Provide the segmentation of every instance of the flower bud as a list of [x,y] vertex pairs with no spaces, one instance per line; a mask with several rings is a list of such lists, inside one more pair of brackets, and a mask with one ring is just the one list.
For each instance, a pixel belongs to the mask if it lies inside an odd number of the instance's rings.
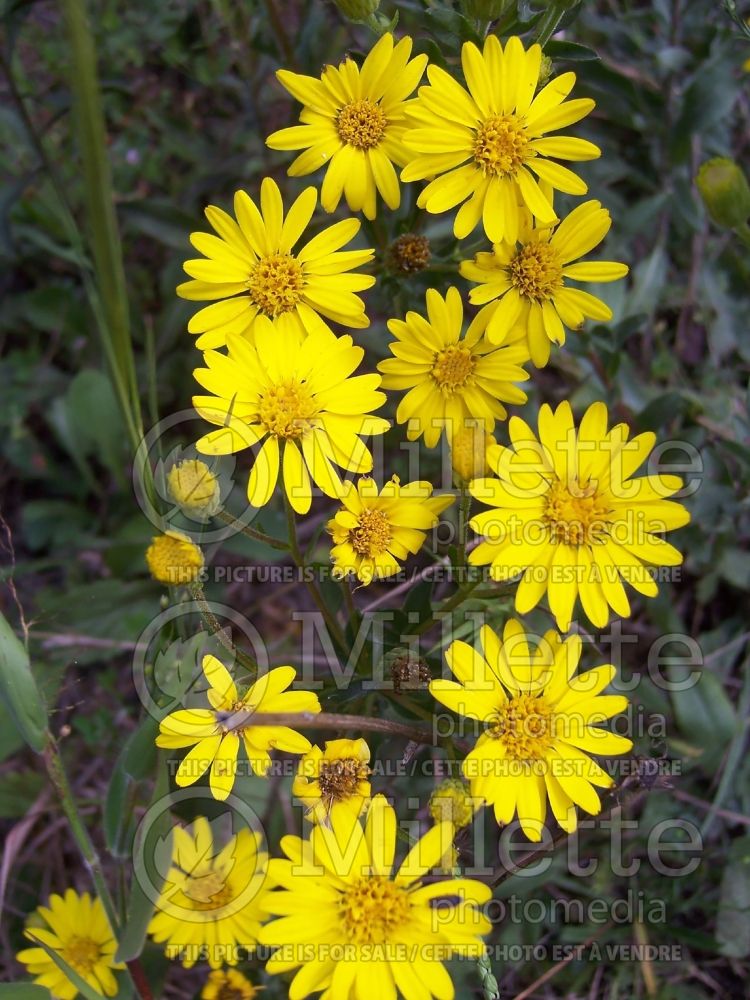
[[484,476],[487,471],[486,451],[487,445],[493,443],[492,437],[487,435],[483,425],[470,425],[458,430],[453,436],[451,443],[451,459],[452,467],[459,485],[467,483],[473,479]]
[[717,225],[732,229],[742,226],[750,216],[750,187],[743,171],[739,165],[729,158],[714,158],[704,163],[700,168],[696,178],[697,186],[710,217]]
[[366,20],[377,12],[380,5],[380,0],[334,0],[335,4],[344,16],[351,20],[358,21]]
[[197,580],[204,565],[203,554],[198,546],[185,534],[174,530],[170,530],[154,538],[146,553],[146,561],[152,576],[159,582],[172,586],[185,585]]
[[171,496],[187,515],[201,519],[212,516],[218,511],[220,504],[220,490],[218,481],[205,462],[196,459],[179,462],[171,468],[167,476],[167,484]]
[[471,823],[480,801],[471,795],[469,785],[460,778],[449,778],[442,782],[432,793],[429,804],[430,814],[436,823],[449,821],[458,829],[465,827]]

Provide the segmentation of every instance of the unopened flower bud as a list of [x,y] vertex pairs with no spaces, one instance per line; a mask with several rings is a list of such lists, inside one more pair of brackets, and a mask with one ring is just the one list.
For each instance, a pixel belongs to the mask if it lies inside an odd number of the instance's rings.
[[714,158],[701,165],[696,179],[696,183],[710,217],[717,225],[732,229],[743,226],[750,216],[750,188],[746,177],[740,166],[729,158]]
[[366,20],[378,11],[380,4],[380,0],[334,0],[335,4],[344,16],[351,20],[358,21]]
[[539,90],[543,88],[549,80],[552,75],[553,69],[553,64],[552,60],[549,56],[542,54],[537,85],[537,89]]
[[488,444],[493,443],[493,438],[487,434],[482,425],[465,426],[453,435],[451,446],[451,459],[452,467],[459,485],[463,485],[475,478],[484,476],[487,471],[486,449]]
[[196,459],[179,462],[171,468],[167,476],[167,483],[171,497],[189,516],[204,518],[212,516],[218,511],[220,504],[220,489],[218,481],[205,462]]
[[465,827],[471,823],[480,801],[471,795],[469,785],[460,778],[449,778],[442,782],[432,793],[429,804],[430,815],[437,822],[449,821],[458,829]]
[[200,548],[185,534],[174,530],[170,530],[154,538],[146,553],[146,561],[152,576],[159,582],[173,586],[186,585],[196,580],[203,569],[204,561]]

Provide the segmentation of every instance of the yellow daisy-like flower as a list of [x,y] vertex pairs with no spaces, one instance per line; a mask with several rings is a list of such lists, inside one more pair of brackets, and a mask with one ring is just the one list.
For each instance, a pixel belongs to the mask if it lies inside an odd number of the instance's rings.
[[344,483],[340,496],[343,506],[326,525],[334,543],[331,552],[335,575],[344,576],[354,574],[365,584],[399,573],[401,561],[418,552],[425,540],[427,532],[438,523],[439,515],[454,502],[453,494],[432,495],[432,484],[418,481],[402,485],[395,476],[379,490],[373,478],[361,477],[356,487],[349,481]]
[[206,818],[198,817],[190,828],[177,827],[173,828],[173,849],[172,862],[148,929],[150,936],[158,943],[164,943],[167,958],[180,960],[187,969],[199,961],[206,960],[214,970],[225,964],[236,965],[242,951],[251,951],[258,939],[261,923],[265,918],[262,906],[266,887],[267,852],[261,851],[261,833],[244,828],[219,849],[215,844],[211,826]]
[[187,326],[190,333],[201,334],[196,345],[203,350],[224,346],[229,333],[251,334],[258,314],[272,319],[281,329],[294,331],[299,339],[309,332],[330,331],[321,316],[356,330],[370,325],[361,299],[356,293],[374,285],[374,276],[349,272],[373,259],[373,250],[341,250],[359,232],[360,222],[350,218],[327,228],[294,253],[294,248],[310,222],[317,203],[317,191],[312,186],[302,191],[285,216],[279,187],[267,176],[261,183],[260,210],[244,190],[234,194],[235,219],[216,206],[208,206],[204,213],[217,235],[199,232],[191,234],[191,243],[205,258],[185,261],[184,268],[191,279],[177,287],[177,294],[186,299],[213,302],[194,315]]
[[154,538],[146,551],[146,562],[153,578],[159,582],[173,586],[186,585],[197,580],[204,566],[204,558],[200,548],[184,533],[174,530],[169,530],[163,534]]
[[429,689],[438,702],[461,715],[482,723],[484,730],[463,764],[463,773],[470,782],[472,793],[492,805],[498,823],[508,825],[516,814],[527,838],[540,841],[549,802],[555,819],[566,832],[573,832],[577,825],[575,805],[594,815],[600,811],[601,803],[596,788],[609,788],[615,782],[588,754],[607,755],[627,753],[633,742],[598,725],[628,707],[625,696],[600,694],[614,678],[617,669],[609,663],[574,677],[583,645],[578,634],[563,640],[553,629],[532,647],[518,620],[508,621],[502,639],[487,625],[481,629],[482,653],[462,641],[454,641],[446,652],[447,663],[458,681],[432,680]]
[[405,36],[395,46],[392,34],[383,34],[366,58],[360,70],[350,57],[338,66],[326,65],[320,79],[281,70],[276,75],[289,93],[304,105],[299,119],[303,124],[275,132],[267,140],[268,147],[278,150],[305,150],[292,164],[288,171],[291,176],[307,175],[328,164],[321,188],[321,206],[330,213],[336,209],[343,194],[351,211],[363,211],[368,220],[376,218],[376,202],[378,192],[390,210],[400,206],[400,187],[393,163],[400,167],[408,162],[410,155],[403,145],[406,128],[405,102],[419,83],[427,63],[427,55],[419,55],[410,60],[412,40]]
[[316,694],[305,691],[286,691],[295,680],[296,670],[291,666],[276,667],[261,676],[241,695],[226,667],[213,655],[205,655],[202,662],[203,671],[209,685],[207,695],[211,709],[192,708],[179,710],[168,715],[160,723],[160,732],[156,739],[157,746],[171,749],[192,748],[182,761],[175,775],[176,784],[181,787],[193,784],[210,768],[210,787],[215,799],[225,800],[232,789],[238,769],[238,755],[241,741],[252,769],[258,776],[266,776],[271,764],[269,750],[274,748],[302,755],[311,749],[310,740],[294,730],[283,726],[253,725],[253,716],[265,713],[309,712],[318,713],[321,708]]
[[201,1000],[257,1000],[259,993],[263,988],[254,985],[240,972],[236,969],[224,969],[212,971],[202,989],[200,996]]
[[280,842],[287,859],[270,861],[269,876],[280,888],[265,895],[265,910],[280,917],[262,927],[260,942],[278,948],[265,967],[270,974],[283,973],[299,968],[289,987],[289,1000],[300,1000],[320,990],[328,1000],[348,1000],[351,996],[395,999],[397,991],[407,1000],[451,1000],[455,990],[443,962],[458,954],[479,959],[486,951],[481,938],[492,926],[479,909],[491,896],[490,888],[478,881],[461,878],[423,883],[424,876],[438,867],[451,847],[454,828],[450,822],[433,826],[412,848],[394,874],[397,821],[395,812],[380,794],[373,798],[364,827],[346,811],[333,811],[330,825],[314,825],[308,840],[287,836]]
[[578,330],[587,318],[605,322],[612,318],[612,311],[602,300],[583,290],[567,286],[565,279],[580,281],[609,282],[620,279],[629,272],[626,264],[608,261],[573,262],[588,253],[602,241],[611,227],[611,216],[598,201],[591,200],[577,207],[555,228],[533,228],[530,215],[526,212],[517,243],[496,244],[491,252],[477,254],[474,260],[461,262],[460,273],[466,278],[481,284],[470,291],[470,302],[481,305],[500,299],[491,312],[486,331],[487,339],[494,344],[502,343],[510,329],[518,325],[527,331],[531,359],[538,368],[544,366],[549,359],[551,342],[561,345],[565,343],[565,327]]
[[364,355],[364,349],[354,346],[351,337],[309,337],[299,343],[292,334],[274,327],[266,317],[257,319],[254,345],[230,333],[228,356],[212,350],[203,356],[207,367],[195,370],[194,376],[213,396],[194,396],[193,403],[200,416],[221,428],[202,437],[195,446],[200,453],[214,455],[236,452],[262,441],[249,477],[247,495],[251,505],[261,507],[270,501],[281,469],[286,493],[293,510],[305,514],[310,508],[312,495],[311,480],[327,495],[336,499],[342,488],[336,465],[355,473],[370,472],[374,460],[360,437],[386,432],[388,421],[368,414],[382,406],[386,395],[378,390],[382,378],[376,374],[352,375]]
[[449,439],[469,423],[481,422],[490,434],[496,421],[507,418],[504,402],[523,404],[527,395],[513,383],[527,380],[529,376],[521,366],[529,358],[523,331],[512,334],[502,346],[496,348],[484,337],[487,320],[480,315],[474,318],[463,336],[463,306],[458,289],[450,287],[444,299],[435,289],[428,289],[426,295],[427,319],[415,312],[408,312],[404,320],[390,319],[387,326],[397,339],[389,345],[393,357],[379,363],[378,368],[383,374],[383,387],[387,389],[409,390],[399,404],[396,416],[398,423],[408,423],[407,438],[414,441],[423,435],[427,448],[436,446],[444,430]]
[[[118,983],[112,971],[126,968],[123,963],[115,961],[117,943],[100,900],[85,893],[80,895],[72,889],[66,889],[64,896],[54,894],[49,897],[49,907],[39,906],[33,916],[40,918],[47,926],[34,926],[26,928],[25,935],[31,942],[41,942],[54,951],[93,989],[107,997],[114,997],[118,991]],[[21,950],[15,958],[26,966],[35,983],[46,988],[59,1000],[73,1000],[80,992],[42,947],[36,946]]]
[[608,430],[608,408],[600,401],[588,407],[576,432],[569,402],[562,402],[555,411],[543,404],[538,417],[538,438],[524,421],[515,417],[508,423],[512,446],[488,448],[488,462],[498,478],[478,478],[469,485],[472,495],[492,508],[472,518],[469,525],[485,539],[470,553],[469,562],[475,565],[489,564],[492,578],[503,581],[521,575],[514,604],[521,615],[535,607],[546,592],[559,630],[568,631],[577,597],[593,625],[601,628],[608,622],[610,606],[619,617],[629,617],[630,607],[622,580],[645,596],[655,596],[658,589],[651,571],[653,567],[680,565],[683,556],[657,534],[686,525],[691,519],[683,504],[667,499],[682,488],[682,479],[673,475],[649,475],[632,478],[654,447],[655,435],[647,432],[628,440],[629,428],[621,423]]
[[300,761],[291,792],[306,806],[306,818],[314,822],[328,822],[332,809],[345,808],[358,817],[369,803],[371,795],[369,776],[370,749],[365,740],[361,738],[355,740],[343,739],[327,741],[323,750],[315,745]]
[[463,202],[454,221],[454,235],[460,239],[467,237],[481,220],[490,242],[516,241],[520,226],[519,201],[543,224],[549,225],[557,219],[551,201],[535,178],[560,191],[576,195],[586,194],[587,186],[576,174],[548,157],[572,161],[590,160],[600,156],[599,148],[587,140],[565,136],[546,136],[582,119],[594,108],[593,99],[565,100],[577,79],[572,71],[559,75],[534,96],[538,84],[542,51],[537,43],[525,51],[519,38],[511,36],[504,49],[496,36],[488,35],[481,53],[471,41],[462,46],[462,63],[467,90],[440,67],[431,65],[428,70],[429,86],[423,86],[408,111],[414,125],[403,140],[414,156],[401,175],[403,182],[434,178],[420,194],[418,205],[433,214],[449,210]]

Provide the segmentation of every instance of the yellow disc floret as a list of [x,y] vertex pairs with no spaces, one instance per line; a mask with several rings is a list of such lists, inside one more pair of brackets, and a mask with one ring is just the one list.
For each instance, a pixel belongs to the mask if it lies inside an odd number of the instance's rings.
[[567,484],[557,480],[552,485],[545,498],[545,511],[544,516],[553,541],[574,546],[594,543],[606,534],[609,521],[610,508],[607,502],[597,495],[596,489],[592,484],[582,488],[577,482]]
[[355,881],[343,895],[339,905],[343,930],[349,941],[359,944],[381,944],[387,940],[394,930],[407,924],[410,914],[410,906],[408,892],[395,884],[392,880],[383,876],[368,876]]
[[529,142],[523,122],[515,115],[490,116],[477,130],[474,147],[474,158],[485,174],[496,176],[515,175],[528,157],[527,147]]
[[276,317],[294,309],[301,300],[305,285],[302,266],[292,254],[276,253],[269,256],[263,257],[252,267],[247,285],[251,299],[263,313],[270,317]]
[[369,149],[378,145],[382,138],[387,125],[387,119],[378,103],[368,99],[364,99],[351,102],[343,107],[336,118],[336,127],[341,141],[360,149]]

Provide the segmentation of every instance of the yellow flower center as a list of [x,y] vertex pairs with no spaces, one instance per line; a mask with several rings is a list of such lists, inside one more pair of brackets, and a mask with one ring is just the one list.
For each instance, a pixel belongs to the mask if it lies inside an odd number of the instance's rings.
[[343,142],[361,149],[368,149],[378,145],[386,129],[387,119],[379,104],[367,99],[363,99],[346,104],[339,112],[336,121],[336,126],[339,136]]
[[224,876],[214,870],[206,874],[189,879],[184,893],[192,908],[201,911],[210,911],[219,910],[232,901],[234,897],[233,891]]
[[275,253],[259,260],[251,269],[247,284],[250,296],[255,305],[265,314],[270,317],[276,317],[295,308],[302,296],[304,281],[302,265],[290,254]]
[[539,299],[549,299],[562,286],[563,268],[559,255],[555,249],[546,241],[523,245],[511,260],[508,266],[510,280],[520,294],[528,298]]
[[312,428],[317,411],[317,406],[308,387],[303,383],[295,379],[290,379],[269,387],[260,399],[258,411],[259,419],[269,434],[284,438],[300,438]]
[[475,361],[469,348],[459,345],[452,345],[436,353],[431,374],[434,380],[443,393],[449,395],[464,387],[474,371]]
[[364,509],[359,516],[357,526],[349,531],[349,542],[358,554],[371,558],[386,551],[392,537],[391,527],[386,515],[379,510]]
[[553,716],[552,709],[543,698],[522,693],[510,700],[498,713],[496,720],[488,730],[489,735],[503,744],[507,757],[518,760],[542,759],[550,748],[553,736]]
[[604,500],[597,494],[595,486],[591,485],[582,488],[575,480],[568,485],[557,479],[551,486],[546,496],[544,516],[554,542],[575,546],[596,543],[607,533],[609,508]]
[[364,762],[354,758],[342,758],[337,760],[321,761],[318,781],[322,798],[333,802],[347,799],[356,794],[359,782],[365,780],[369,773],[369,768]]
[[341,897],[340,910],[344,931],[349,941],[359,944],[383,944],[393,931],[407,922],[410,914],[410,905],[407,892],[383,876],[371,876],[361,878],[350,886]]
[[474,157],[484,173],[495,176],[504,176],[515,175],[529,157],[527,151],[528,139],[524,122],[513,114],[489,117],[477,130],[474,146]]
[[61,950],[62,957],[79,974],[86,975],[90,973],[101,959],[101,952],[100,947],[92,938],[73,936]]

